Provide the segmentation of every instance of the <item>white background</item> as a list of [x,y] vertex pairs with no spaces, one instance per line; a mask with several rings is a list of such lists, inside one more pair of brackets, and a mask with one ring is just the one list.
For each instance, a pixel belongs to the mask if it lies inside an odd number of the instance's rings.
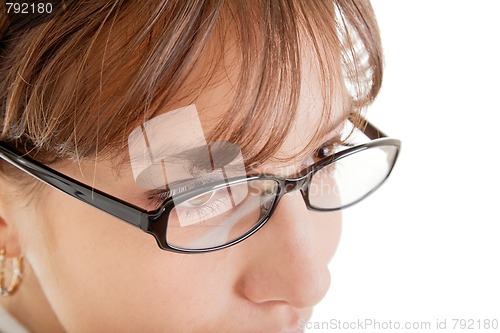
[[[372,319],[381,322],[430,322],[434,332],[437,320],[447,320],[446,332],[480,331],[476,321],[473,330],[453,329],[453,319],[500,319],[500,163],[499,158],[500,138],[500,0],[408,0],[402,1],[372,0],[380,26],[384,45],[386,68],[382,92],[367,115],[370,120],[389,135],[401,139],[403,144],[397,167],[389,180],[380,190],[363,202],[345,211],[343,235],[338,251],[330,266],[332,273],[332,287],[323,302],[317,307],[309,325],[334,319],[345,321]],[[357,329],[341,330],[332,328],[328,329],[310,329],[306,332],[369,332],[390,330]],[[481,331],[500,332],[499,328]],[[416,332],[420,330],[398,330]]]

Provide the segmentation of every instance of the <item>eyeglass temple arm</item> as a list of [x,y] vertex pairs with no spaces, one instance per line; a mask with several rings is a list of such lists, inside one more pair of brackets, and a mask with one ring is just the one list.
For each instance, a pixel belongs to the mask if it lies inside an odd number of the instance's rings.
[[369,138],[373,140],[374,139],[383,138],[388,136],[371,123],[365,118],[361,115],[357,114],[355,115],[351,115],[349,118],[354,125],[355,126],[359,129]]
[[21,155],[11,147],[1,142],[0,143],[0,158],[17,168],[29,174],[39,180],[79,200],[110,214],[144,230],[148,229],[148,221],[149,215],[144,211],[138,207],[133,207],[129,204],[117,198],[111,196],[80,182],[64,175],[26,156]]

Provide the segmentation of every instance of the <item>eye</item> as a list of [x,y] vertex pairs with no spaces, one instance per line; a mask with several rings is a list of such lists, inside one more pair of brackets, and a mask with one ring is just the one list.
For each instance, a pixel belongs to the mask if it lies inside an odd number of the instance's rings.
[[314,157],[317,159],[322,159],[333,154],[335,149],[335,141],[331,141],[333,142],[328,142],[324,144],[318,149],[316,150],[315,155]]
[[325,142],[314,152],[313,157],[315,161],[317,161],[332,155],[336,152],[338,151],[339,147],[343,145],[345,141],[341,140],[341,136],[342,135],[338,134]]
[[210,201],[210,200],[214,195],[215,191],[214,191],[203,194],[192,199],[186,202],[190,205],[196,207],[201,206],[205,204]]

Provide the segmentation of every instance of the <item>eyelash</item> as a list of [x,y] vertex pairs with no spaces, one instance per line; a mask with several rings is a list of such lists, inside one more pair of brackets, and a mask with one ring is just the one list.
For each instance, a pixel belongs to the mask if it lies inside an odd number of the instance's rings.
[[186,215],[182,218],[189,219],[195,218],[195,220],[200,221],[206,220],[214,217],[220,214],[224,208],[224,204],[223,199],[220,198],[216,199],[210,199],[209,202],[202,205],[198,207],[184,208],[182,209],[182,213]]
[[325,144],[315,151],[314,157],[318,159],[322,159],[333,154],[334,153],[334,149],[337,145],[333,143],[326,145]]
[[329,156],[333,155],[338,149],[341,146],[345,146],[346,144],[345,142],[341,142],[339,138],[334,138],[330,140],[321,145],[314,153],[314,159],[317,161]]
[[155,207],[160,207],[164,202],[173,197],[180,194],[212,182],[213,181],[207,180],[194,180],[190,183],[189,180],[184,180],[189,183],[183,186],[177,187],[172,189],[168,188],[162,189],[157,189],[150,193],[149,194],[147,200]]

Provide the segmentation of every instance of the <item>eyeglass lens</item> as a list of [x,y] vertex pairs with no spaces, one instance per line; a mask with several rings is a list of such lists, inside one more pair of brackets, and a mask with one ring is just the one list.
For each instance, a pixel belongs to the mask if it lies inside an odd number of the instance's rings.
[[[266,217],[276,201],[279,190],[278,181],[266,179],[254,179],[216,188],[176,204],[175,208],[170,212],[166,234],[167,243],[171,246],[183,249],[201,249],[221,246],[241,237],[258,225]],[[314,209],[321,209],[332,210],[342,208],[358,201],[378,187],[387,177],[390,172],[397,154],[397,148],[389,145],[371,147],[346,156],[314,173],[307,190],[310,207]]]
[[308,192],[309,202],[312,208],[323,209],[338,209],[352,204],[360,200],[380,185],[386,178],[389,174],[397,156],[397,148],[393,146],[375,146],[344,157],[318,171],[313,177],[310,184]]
[[277,197],[279,185],[275,180],[263,180],[257,179],[223,187],[214,190],[200,195],[176,205],[169,215],[166,236],[167,242],[170,246],[187,249],[198,249],[214,247],[226,244],[240,237],[256,226],[268,213]]

